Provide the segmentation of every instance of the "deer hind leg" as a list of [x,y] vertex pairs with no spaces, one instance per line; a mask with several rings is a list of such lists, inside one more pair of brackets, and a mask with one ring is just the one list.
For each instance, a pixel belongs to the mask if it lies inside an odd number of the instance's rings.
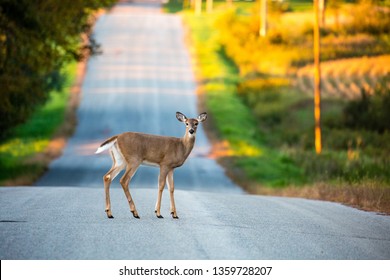
[[139,219],[140,218],[135,206],[135,204],[130,193],[129,188],[129,184],[131,180],[138,168],[140,164],[141,163],[134,163],[132,164],[128,164],[125,172],[123,176],[120,181],[121,184],[129,204],[130,210],[134,217],[135,218]]
[[107,213],[107,217],[110,218],[114,218],[111,211],[110,194],[110,192],[109,191],[112,180],[117,176],[124,167],[120,165],[116,165],[116,162],[114,158],[113,157],[114,161],[112,168],[103,176],[104,188],[105,189],[106,205],[105,212]]
[[110,195],[109,191],[111,183],[124,167],[124,163],[122,158],[120,154],[118,152],[116,148],[116,146],[115,146],[110,150],[110,154],[112,158],[113,164],[111,168],[103,177],[104,186],[106,199],[106,207],[105,212],[107,213],[107,217],[110,218],[114,218],[111,211]]
[[173,170],[172,170],[168,172],[167,179],[168,188],[170,193],[170,213],[174,219],[178,219],[179,218],[177,215],[174,198],[174,185],[173,174]]
[[160,173],[158,181],[158,195],[156,204],[155,211],[157,218],[163,218],[160,211],[161,207],[161,203],[162,195],[164,189],[167,176],[169,169],[162,167],[160,167]]

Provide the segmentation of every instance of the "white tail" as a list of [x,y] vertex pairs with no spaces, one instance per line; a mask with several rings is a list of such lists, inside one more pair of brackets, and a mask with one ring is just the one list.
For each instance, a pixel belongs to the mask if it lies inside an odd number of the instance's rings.
[[123,133],[112,137],[103,142],[96,152],[97,154],[109,149],[113,162],[111,169],[105,174],[103,178],[106,197],[106,211],[108,218],[113,218],[111,208],[109,190],[112,181],[125,167],[126,170],[120,181],[130,206],[130,210],[135,218],[139,218],[139,216],[129,190],[129,184],[136,171],[141,164],[161,167],[158,183],[158,195],[155,210],[157,218],[163,218],[160,211],[162,194],[166,181],[170,192],[170,212],[173,218],[178,218],[174,200],[174,191],[173,170],[183,164],[192,150],[194,145],[196,132],[198,124],[206,120],[208,114],[202,113],[196,118],[192,118],[188,119],[184,114],[177,112],[175,117],[180,121],[186,124],[186,134],[181,138],[160,136],[140,133],[130,132]]
[[116,138],[114,139],[110,139],[112,138],[108,139],[112,141],[105,142],[96,150],[95,154],[98,154],[109,149],[115,144],[116,140]]

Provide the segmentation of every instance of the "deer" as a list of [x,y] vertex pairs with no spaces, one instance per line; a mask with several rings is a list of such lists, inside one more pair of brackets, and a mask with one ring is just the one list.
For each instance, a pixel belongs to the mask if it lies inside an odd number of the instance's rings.
[[158,218],[163,218],[160,211],[162,195],[166,182],[168,186],[170,197],[170,213],[174,219],[178,219],[174,196],[174,184],[173,173],[174,169],[183,165],[194,147],[196,133],[199,123],[204,122],[207,118],[207,113],[202,113],[196,118],[188,118],[180,112],[176,112],[176,119],[186,125],[185,135],[181,138],[148,134],[136,132],[126,132],[113,136],[102,143],[95,153],[98,154],[109,149],[113,164],[110,170],[103,176],[103,180],[105,193],[105,211],[109,219],[114,218],[111,210],[110,193],[109,191],[111,183],[120,172],[125,169],[124,175],[119,180],[129,204],[130,210],[134,218],[140,219],[133,199],[129,190],[129,183],[140,165],[154,166],[160,168],[158,180],[158,190],[157,201],[155,207],[155,213]]

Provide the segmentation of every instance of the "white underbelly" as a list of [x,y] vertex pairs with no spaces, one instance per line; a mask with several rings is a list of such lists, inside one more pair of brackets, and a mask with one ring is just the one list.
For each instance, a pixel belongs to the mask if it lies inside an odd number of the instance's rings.
[[148,161],[146,161],[146,160],[142,162],[142,165],[151,166],[155,167],[159,167],[161,166],[157,163],[152,162]]

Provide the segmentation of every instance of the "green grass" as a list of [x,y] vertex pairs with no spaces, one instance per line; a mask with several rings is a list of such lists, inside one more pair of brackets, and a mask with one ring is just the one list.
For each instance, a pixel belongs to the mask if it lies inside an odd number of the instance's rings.
[[[322,98],[322,131],[323,151],[321,155],[314,154],[314,131],[313,98],[301,93],[291,86],[270,82],[271,78],[257,80],[243,81],[238,88],[240,94],[254,114],[259,124],[259,129],[265,136],[263,140],[269,155],[278,150],[277,155],[285,154],[282,159],[288,163],[287,167],[292,165],[303,173],[298,173],[300,180],[295,180],[293,186],[286,174],[297,176],[292,172],[280,171],[279,177],[281,189],[271,184],[266,188],[258,185],[249,190],[257,193],[290,196],[296,196],[341,202],[367,210],[390,213],[390,132],[381,133],[365,129],[352,129],[345,126],[344,121],[347,101],[339,99]],[[270,173],[266,164],[261,171],[266,172],[267,181],[274,173]],[[263,173],[254,171],[253,177],[264,177]],[[253,162],[253,168],[260,168],[259,162]],[[245,172],[251,172],[246,167]],[[279,164],[274,166],[281,168]]]
[[289,0],[291,1],[287,1],[293,12],[294,11],[299,12],[313,10],[313,0]]
[[163,10],[167,13],[176,13],[182,11],[185,6],[185,4],[183,0],[169,0],[167,4],[166,2],[163,6]]
[[[390,182],[389,164],[390,146],[390,132],[382,133],[365,129],[353,129],[348,127],[345,122],[345,108],[348,101],[340,99],[323,98],[322,105],[323,154],[318,156],[313,152],[314,140],[313,134],[314,130],[313,98],[303,94],[291,86],[282,86],[278,83],[271,84],[272,78],[244,81],[238,88],[241,95],[256,116],[260,126],[260,130],[266,135],[265,142],[268,148],[288,151],[289,157],[295,164],[303,169],[308,182],[342,180],[349,182],[361,182],[367,179],[371,181],[377,179],[382,182]],[[365,112],[357,112],[362,115]]]
[[21,180],[28,182],[40,175],[43,171],[45,167],[43,163],[30,160],[36,154],[44,152],[57,129],[64,121],[65,112],[67,107],[70,94],[70,88],[75,78],[76,72],[76,63],[72,63],[63,68],[62,72],[66,80],[63,88],[59,91],[54,91],[50,92],[48,102],[37,110],[27,122],[13,129],[11,135],[6,139],[0,143],[0,185],[13,183],[9,180],[16,180],[19,178],[26,178]]
[[[323,153],[317,156],[314,150],[314,131],[313,98],[291,85],[292,75],[282,75],[282,71],[274,71],[269,67],[264,67],[271,72],[262,71],[249,75],[235,64],[240,64],[240,56],[236,56],[233,63],[229,56],[236,51],[239,55],[242,49],[233,49],[238,46],[234,40],[220,41],[226,29],[219,29],[221,22],[215,23],[216,20],[230,20],[229,16],[221,10],[207,15],[195,16],[190,11],[183,14],[185,22],[189,29],[190,41],[201,91],[204,95],[205,105],[212,118],[220,140],[229,147],[230,151],[222,156],[230,174],[249,192],[278,195],[297,196],[335,201],[352,205],[365,209],[390,213],[390,156],[390,132],[382,134],[370,131],[350,129],[343,127],[343,113],[346,101],[341,99],[323,98],[322,103]],[[281,46],[277,45],[267,49],[258,56],[252,51],[246,51],[243,62],[252,66],[273,56],[282,61],[295,53],[286,53],[282,56],[278,55]],[[238,33],[247,31],[237,29],[234,22],[225,23],[229,29]],[[226,47],[231,48],[229,54]]]
[[261,184],[279,187],[303,182],[302,170],[296,167],[287,155],[276,150],[269,149],[263,140],[267,137],[259,131],[257,122],[250,109],[237,94],[237,85],[240,81],[240,76],[236,67],[227,57],[218,42],[216,31],[212,28],[215,17],[211,16],[195,16],[191,13],[184,13],[184,19],[190,31],[192,50],[198,66],[197,73],[201,80],[201,91],[206,95],[205,104],[208,111],[212,115],[215,126],[222,141],[227,141],[231,150],[229,156],[235,166],[241,168],[249,179]]

